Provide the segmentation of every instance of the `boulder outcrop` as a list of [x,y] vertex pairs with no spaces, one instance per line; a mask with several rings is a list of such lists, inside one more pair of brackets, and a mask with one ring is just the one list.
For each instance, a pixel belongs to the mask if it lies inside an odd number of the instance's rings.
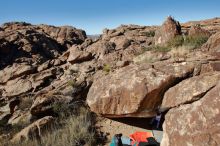
[[206,50],[211,52],[215,52],[219,53],[220,49],[220,32],[215,33],[217,34],[213,34],[203,46],[203,48],[202,46],[203,50]]
[[161,107],[162,110],[171,108],[176,107],[183,104],[188,104],[200,99],[201,98],[210,90],[217,84],[220,78],[220,73],[218,72],[209,72],[211,73],[201,74],[203,75],[193,77],[185,80],[179,83],[175,86],[171,88],[165,93]]
[[178,35],[181,35],[181,27],[178,21],[174,20],[170,15],[163,24],[155,33],[155,44],[158,45],[164,45],[168,42],[174,38]]
[[185,146],[189,145],[196,146],[218,146],[220,143],[220,105],[219,107],[220,101],[219,95],[220,93],[220,84],[219,84],[213,88],[203,97],[199,100],[191,104],[182,105],[179,107],[169,110],[165,117],[165,123],[163,124],[163,128],[164,132],[162,141],[161,146]]
[[[89,91],[87,98],[87,102],[91,110],[99,114],[109,117],[150,117],[154,116],[155,112],[160,104],[162,100],[163,93],[173,84],[178,80],[187,76],[193,72],[193,64],[180,64],[160,66],[159,68],[153,67],[146,64],[142,65],[130,65],[120,69],[115,72],[100,78],[93,83]],[[166,69],[169,68],[169,70]]]

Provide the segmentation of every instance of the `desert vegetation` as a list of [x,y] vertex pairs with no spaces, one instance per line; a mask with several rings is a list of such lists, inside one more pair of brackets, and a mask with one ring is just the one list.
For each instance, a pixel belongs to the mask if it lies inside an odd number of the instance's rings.
[[[79,108],[70,110],[72,105],[64,104],[59,104],[57,103],[53,105],[53,107],[55,112],[58,113],[58,117],[54,121],[52,126],[47,127],[47,132],[45,132],[43,137],[39,138],[34,135],[27,140],[23,141],[19,143],[11,143],[9,139],[1,139],[1,146],[6,146],[10,145],[19,146],[27,146],[25,145],[32,146],[79,146],[87,144],[87,145],[91,146],[96,145],[96,131],[94,127],[95,119],[94,115],[84,106],[79,106],[77,107]],[[14,131],[18,132],[23,127],[13,126]]]

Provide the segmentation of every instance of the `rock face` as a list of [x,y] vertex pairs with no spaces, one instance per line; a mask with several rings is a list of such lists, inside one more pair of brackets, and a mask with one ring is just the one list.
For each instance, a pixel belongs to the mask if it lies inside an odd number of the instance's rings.
[[84,51],[80,50],[76,46],[72,46],[70,49],[70,53],[67,61],[73,64],[75,63],[79,63],[84,61],[88,61],[92,59],[93,59],[93,57],[91,53],[89,52]]
[[26,140],[30,139],[34,137],[40,138],[43,134],[44,130],[45,132],[46,127],[49,127],[52,123],[54,119],[54,118],[50,116],[47,116],[43,118],[36,121],[27,127],[25,128],[15,135],[11,141],[14,143],[16,143]]
[[132,25],[123,25],[119,27],[111,30],[105,29],[102,35],[99,40],[95,42],[91,45],[86,48],[85,47],[86,52],[90,52],[95,58],[102,67],[105,64],[112,65],[110,66],[115,66],[118,61],[132,61],[132,60],[135,56],[143,51],[143,48],[148,47],[153,44],[154,44],[154,39],[153,39],[155,31],[158,27],[151,27]]
[[205,94],[217,84],[220,78],[220,73],[218,72],[210,72],[212,73],[207,73],[202,75],[193,77],[188,79],[181,82],[175,86],[171,88],[165,93],[163,101],[161,107],[161,109],[164,109],[176,107],[182,104],[192,103],[193,102],[200,99]]
[[59,27],[44,25],[40,25],[39,27],[41,28],[43,32],[44,32],[54,39],[59,43],[68,47],[72,46],[74,44],[82,44],[87,37],[85,31],[83,30],[77,29],[71,26],[65,26]]
[[[32,25],[28,23],[9,23],[3,24],[0,28],[0,128],[8,128],[9,125],[30,124],[20,132],[14,136],[13,141],[21,141],[35,135],[38,139],[42,136],[41,132],[45,129],[44,125],[50,124],[55,116],[60,117],[60,112],[65,113],[65,110],[59,111],[59,107],[64,105],[74,111],[83,103],[87,102],[92,111],[103,116],[114,118],[123,117],[154,117],[159,108],[166,113],[166,117],[164,125],[164,138],[162,144],[166,146],[181,145],[214,145],[219,145],[219,97],[220,60],[218,52],[220,47],[219,30],[220,19],[215,19],[201,22],[201,28],[190,25],[192,23],[182,24],[184,30],[183,34],[192,36],[197,35],[206,35],[213,34],[202,48],[191,50],[184,46],[168,51],[163,49],[166,43],[182,33],[181,25],[169,16],[162,26],[149,26],[123,25],[114,29],[105,29],[100,37],[93,39],[87,38],[85,31],[68,26],[58,27],[46,25]],[[0,130],[0,138],[4,131]],[[6,131],[7,135],[12,131]]]
[[13,64],[13,66],[9,66],[5,68],[2,70],[0,70],[0,83],[2,84],[7,82],[8,80],[22,76],[26,74],[30,74],[35,72],[36,69],[37,68],[31,65],[20,63],[22,64]]
[[203,46],[202,48],[205,50],[207,50],[211,52],[219,52],[220,50],[220,32],[217,32],[217,33],[211,36],[208,40]]
[[8,64],[11,64],[15,62],[27,62],[31,64],[43,63],[49,59],[58,58],[64,50],[65,51],[70,45],[76,44],[80,44],[86,39],[86,35],[84,31],[69,27],[64,27],[58,28],[60,27],[46,26],[48,25],[37,26],[26,23],[5,23],[2,27],[3,31],[0,31],[0,43],[1,41],[0,50],[0,68]]
[[191,26],[191,27],[188,33],[189,36],[206,36],[208,37],[212,34],[210,32],[200,27],[200,25],[195,25]]
[[212,89],[201,99],[191,104],[185,105],[175,108],[171,109],[166,115],[165,119],[165,123],[163,125],[164,133],[162,141],[161,146],[190,146],[188,145],[195,146],[216,146],[220,145],[220,105],[219,107],[220,101],[219,97],[220,93],[220,85],[218,82],[218,85]]
[[[165,90],[180,78],[183,78],[187,75],[193,72],[193,66],[189,64],[181,65],[183,64],[163,66],[158,69],[152,68],[146,64],[141,66],[135,65],[131,65],[118,70],[114,73],[105,76],[95,81],[89,91],[87,98],[87,102],[90,107],[92,111],[108,117],[150,117],[154,115],[155,111],[158,107],[162,99],[162,95]],[[166,68],[170,68],[169,72]]]
[[158,45],[163,45],[170,41],[170,40],[174,38],[178,35],[181,35],[181,27],[179,23],[180,22],[175,21],[170,15],[165,22],[163,24],[160,29],[157,30],[155,34],[155,44]]

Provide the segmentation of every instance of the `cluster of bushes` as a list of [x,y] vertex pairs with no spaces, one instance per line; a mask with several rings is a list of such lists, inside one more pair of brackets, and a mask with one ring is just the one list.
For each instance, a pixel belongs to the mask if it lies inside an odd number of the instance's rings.
[[147,47],[143,47],[143,52],[153,50],[151,51],[166,52],[170,51],[174,48],[183,47],[188,49],[191,50],[196,49],[200,47],[205,43],[206,43],[209,37],[205,35],[186,36],[180,35],[178,36],[177,36],[173,39],[169,41],[166,45],[160,46],[159,45]]
[[177,36],[173,39],[168,42],[167,46],[173,48],[183,46],[189,46],[193,49],[195,49],[201,47],[206,41],[207,43],[207,41],[209,37],[204,35],[187,36],[185,36],[179,35],[181,36]]
[[155,35],[155,31],[151,31],[153,30],[146,32],[143,33],[148,37],[154,37]]

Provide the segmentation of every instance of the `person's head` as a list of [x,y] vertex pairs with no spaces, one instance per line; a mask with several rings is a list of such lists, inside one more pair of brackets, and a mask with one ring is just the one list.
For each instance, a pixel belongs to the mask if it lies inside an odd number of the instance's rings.
[[157,115],[160,115],[162,113],[159,111],[158,110]]

